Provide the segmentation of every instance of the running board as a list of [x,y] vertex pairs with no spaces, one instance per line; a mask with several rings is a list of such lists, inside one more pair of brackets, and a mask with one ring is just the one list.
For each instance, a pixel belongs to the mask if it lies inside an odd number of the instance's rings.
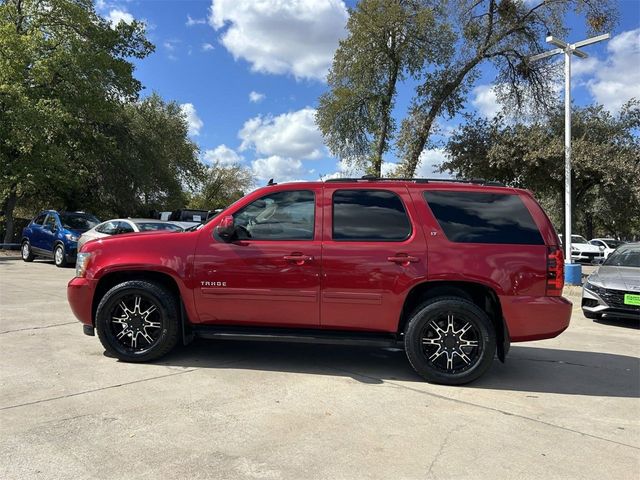
[[210,339],[256,341],[302,343],[309,343],[335,345],[349,345],[383,347],[403,347],[402,342],[393,334],[384,333],[352,332],[312,329],[257,328],[251,327],[204,326],[192,326],[191,331],[195,337]]

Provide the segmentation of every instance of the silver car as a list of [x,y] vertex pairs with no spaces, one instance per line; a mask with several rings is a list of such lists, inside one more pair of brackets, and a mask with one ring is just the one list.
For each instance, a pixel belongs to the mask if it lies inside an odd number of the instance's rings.
[[82,234],[78,241],[78,252],[84,244],[89,241],[108,236],[129,233],[164,230],[165,231],[183,231],[182,227],[171,222],[153,219],[135,218],[128,218],[124,219],[114,219],[101,223]]
[[640,320],[640,243],[624,244],[614,251],[597,270],[588,277],[583,287],[582,308],[585,317],[595,320],[608,317],[629,318]]

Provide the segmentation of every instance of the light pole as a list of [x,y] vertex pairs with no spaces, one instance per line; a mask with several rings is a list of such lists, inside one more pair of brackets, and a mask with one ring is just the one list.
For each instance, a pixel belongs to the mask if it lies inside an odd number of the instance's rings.
[[[564,41],[550,35],[545,38],[547,42],[559,48],[529,57],[529,61],[535,61],[558,54],[564,53],[565,64],[564,68],[565,80],[565,87],[564,91],[565,103],[565,140],[564,144],[565,158],[565,233],[564,238],[565,258],[569,265],[572,263],[571,258],[571,228],[572,212],[571,189],[571,56],[575,55],[580,58],[588,58],[587,54],[578,48],[609,39],[611,34],[607,33],[580,41],[573,44],[569,44]],[[566,277],[570,283],[577,283],[570,281],[572,276],[570,274],[571,268],[569,267],[566,272]]]

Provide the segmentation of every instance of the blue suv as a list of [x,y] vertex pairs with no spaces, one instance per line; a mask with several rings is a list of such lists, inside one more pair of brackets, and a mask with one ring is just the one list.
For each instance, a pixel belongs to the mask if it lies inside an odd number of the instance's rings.
[[28,226],[23,229],[21,245],[21,257],[26,262],[31,262],[37,256],[49,258],[53,258],[56,266],[63,267],[75,262],[77,251],[77,241],[81,234],[99,224],[99,220],[92,215],[82,212],[59,212],[51,210],[42,212],[31,221]]

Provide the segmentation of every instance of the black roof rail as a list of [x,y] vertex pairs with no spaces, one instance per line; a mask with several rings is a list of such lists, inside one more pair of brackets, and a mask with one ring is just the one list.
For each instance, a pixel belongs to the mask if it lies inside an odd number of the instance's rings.
[[503,187],[505,186],[502,182],[496,181],[489,181],[480,178],[466,179],[427,178],[391,178],[377,177],[373,175],[365,175],[358,178],[335,178],[324,180],[328,183],[341,182],[355,182],[378,181],[406,181],[418,183],[440,182],[461,183],[477,184],[478,185]]

